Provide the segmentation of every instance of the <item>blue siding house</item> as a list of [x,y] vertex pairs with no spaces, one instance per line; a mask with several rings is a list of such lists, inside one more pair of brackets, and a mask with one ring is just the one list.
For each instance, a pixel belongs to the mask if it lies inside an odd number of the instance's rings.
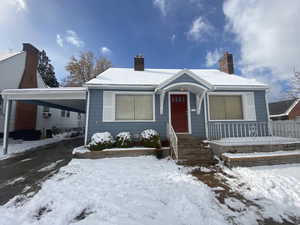
[[[266,101],[266,92],[267,86],[255,80],[246,78],[233,74],[232,62],[230,63],[230,54],[225,53],[221,61],[221,70],[207,69],[150,69],[144,68],[144,59],[141,55],[134,58],[134,68],[110,68],[85,84],[88,92],[87,101],[87,116],[85,144],[87,144],[93,133],[109,131],[113,135],[123,131],[128,131],[133,134],[137,134],[146,129],[150,128],[158,131],[162,139],[167,138],[170,125],[176,133],[183,133],[204,139],[221,136],[249,136],[252,132],[267,132],[265,125],[268,121],[268,105]],[[242,124],[257,124],[254,131]]]

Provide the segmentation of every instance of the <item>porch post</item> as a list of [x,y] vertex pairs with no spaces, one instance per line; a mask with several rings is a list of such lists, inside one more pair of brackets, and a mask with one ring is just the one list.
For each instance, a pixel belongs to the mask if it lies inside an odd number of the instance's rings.
[[204,96],[204,108],[205,122],[205,133],[207,140],[209,137],[208,132],[209,132],[208,128],[207,113],[208,113],[207,110],[207,106],[208,108],[207,103],[207,93],[206,95],[207,91]]
[[90,92],[88,88],[87,90],[86,106],[86,115],[85,113],[86,118],[84,119],[86,119],[85,126],[85,132],[84,143],[85,147],[88,143],[87,144],[88,140],[88,133],[89,125],[88,127],[89,123],[88,125],[89,121],[89,116],[90,100]]
[[9,129],[9,123],[11,111],[12,100],[8,100],[8,99],[6,100],[5,113],[4,129],[3,142],[3,153],[4,155],[7,154],[8,143]]

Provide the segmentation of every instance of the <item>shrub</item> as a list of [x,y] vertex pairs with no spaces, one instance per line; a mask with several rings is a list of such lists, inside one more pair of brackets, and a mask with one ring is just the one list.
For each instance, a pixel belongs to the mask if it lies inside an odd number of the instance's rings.
[[129,133],[131,132],[122,132],[116,135],[116,141],[115,143],[116,147],[125,148],[132,147],[134,142],[133,143],[133,138],[131,134]]
[[144,147],[159,148],[161,147],[160,141],[160,137],[158,132],[152,129],[147,129],[142,132],[141,133],[141,143]]
[[88,148],[92,151],[100,151],[107,148],[112,148],[114,144],[114,140],[112,136],[109,132],[105,132],[101,133],[97,133],[93,134],[92,139],[91,137],[91,142],[89,143]]

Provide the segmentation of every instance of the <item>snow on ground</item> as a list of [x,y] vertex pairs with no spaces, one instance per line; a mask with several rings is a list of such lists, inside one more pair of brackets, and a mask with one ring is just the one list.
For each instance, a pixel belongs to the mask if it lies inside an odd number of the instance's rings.
[[45,139],[33,141],[26,141],[18,140],[17,144],[16,142],[10,143],[14,140],[9,140],[8,151],[7,155],[3,155],[3,153],[2,149],[3,145],[0,145],[0,160],[3,159],[5,159],[11,157],[15,154],[27,151],[37,147],[61,141],[65,139],[70,138],[68,135],[68,133],[62,133],[64,134],[57,135],[52,138]]
[[37,171],[39,172],[43,172],[48,171],[54,169],[57,165],[58,164],[63,161],[65,160],[59,160],[57,161],[52,163],[47,166],[42,168],[39,170]]
[[249,200],[253,201],[257,204],[262,207],[261,214],[266,218],[272,218],[279,222],[283,222],[282,219],[289,220],[289,216],[300,218],[300,164],[291,164],[287,165],[265,166],[246,168],[235,168],[231,170],[225,168],[225,172],[236,177],[234,178],[227,178],[227,181],[230,186]]
[[189,169],[176,165],[174,161],[165,159],[159,160],[151,156],[141,156],[143,157],[114,158],[94,160],[80,159],[74,159],[65,167],[43,184],[41,189],[37,194],[21,203],[15,198],[0,208],[0,225],[31,224],[47,225],[58,224],[63,225],[75,222],[80,225],[87,224],[116,225],[163,225],[167,224],[178,225],[199,225],[203,224],[212,225],[227,224],[213,192],[210,188],[191,175],[188,175]]

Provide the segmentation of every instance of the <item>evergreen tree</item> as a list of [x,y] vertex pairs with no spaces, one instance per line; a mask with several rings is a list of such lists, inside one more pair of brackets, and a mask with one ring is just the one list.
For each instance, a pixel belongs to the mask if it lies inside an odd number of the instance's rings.
[[38,71],[46,85],[50,87],[59,87],[59,83],[56,78],[53,65],[49,63],[51,62],[51,61],[46,54],[45,50],[42,50],[39,55],[38,70]]

